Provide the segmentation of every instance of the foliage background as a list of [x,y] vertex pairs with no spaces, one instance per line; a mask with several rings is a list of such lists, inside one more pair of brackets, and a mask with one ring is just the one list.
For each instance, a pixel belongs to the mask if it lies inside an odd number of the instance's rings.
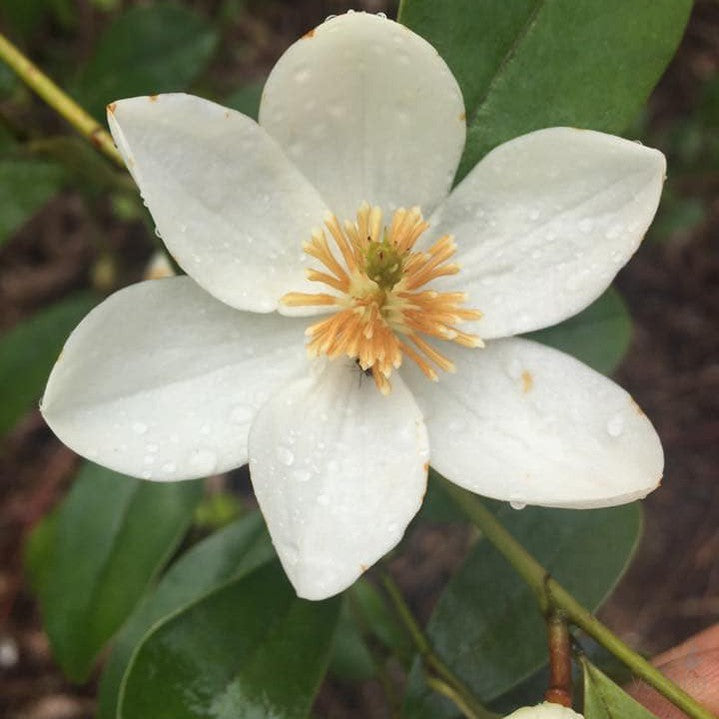
[[[654,420],[668,455],[664,487],[646,501],[646,533],[636,561],[602,615],[627,641],[652,654],[719,617],[719,493],[715,492],[719,457],[719,358],[716,319],[719,315],[719,259],[716,239],[719,222],[719,4],[713,0],[696,3],[681,50],[630,134],[668,153],[670,173],[661,212],[648,239],[617,281],[636,323],[629,353],[616,376]],[[26,206],[9,196],[0,161],[0,332],[8,332],[39,311],[78,291],[122,285],[140,278],[154,242],[151,227],[119,191],[108,195],[102,162],[74,146],[46,148],[37,143],[28,161]],[[53,665],[32,597],[23,585],[20,557],[22,542],[31,526],[62,497],[79,464],[77,458],[53,438],[36,411],[27,412],[3,439],[0,462],[0,714],[15,719],[75,719],[93,714],[94,680],[78,688],[67,684]],[[193,38],[193,60],[178,59],[173,75],[185,77],[197,93],[249,107],[257,99],[257,84],[290,42],[327,15],[353,8],[394,13],[384,2],[196,0],[174,4],[194,10],[201,19]],[[0,10],[0,23],[38,64],[99,112],[93,95],[104,75],[92,73],[103,33],[114,18],[134,3],[120,0],[6,0]],[[439,524],[412,535],[403,553],[392,568],[422,619],[428,616],[438,591],[464,554],[467,534]],[[59,119],[0,67],[0,150],[7,138],[31,141],[67,132]],[[315,707],[317,715],[333,717],[380,717],[379,690],[371,680],[356,688],[332,680],[324,685]],[[130,43],[121,59],[129,70],[135,61],[152,64]],[[74,159],[75,171],[60,170],[51,158],[63,151]],[[247,477],[239,470],[230,481],[247,493]],[[19,372],[33,364],[31,352]],[[127,74],[112,79],[122,84]]]

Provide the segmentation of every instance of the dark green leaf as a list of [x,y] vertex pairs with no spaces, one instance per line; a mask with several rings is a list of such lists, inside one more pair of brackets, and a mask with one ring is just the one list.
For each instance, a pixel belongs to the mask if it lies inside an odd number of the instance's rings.
[[585,719],[656,719],[655,715],[651,713],[630,696],[588,661],[584,659],[582,663],[584,674],[584,712]]
[[632,325],[630,316],[621,295],[611,287],[598,299],[583,311],[558,325],[529,334],[528,337],[571,354],[599,372],[609,374],[616,369],[628,349],[631,338]]
[[195,546],[179,558],[168,570],[152,593],[137,607],[115,639],[111,654],[106,664],[100,685],[98,719],[114,719],[117,715],[117,702],[121,681],[134,650],[148,630],[157,622],[196,601],[230,579],[240,578],[262,564],[274,559],[275,555],[260,512],[254,512],[217,532]]
[[57,661],[71,680],[82,681],[87,677],[97,654],[134,608],[152,579],[169,558],[188,527],[202,492],[201,482],[153,483],[130,478],[90,463],[84,465],[53,521],[51,546],[43,555],[45,563],[36,555],[30,554],[32,574],[36,579],[44,623]]
[[[540,668],[546,660],[546,635],[535,597],[506,561],[489,542],[480,540],[443,592],[427,628],[431,643],[442,658],[471,688],[484,703],[489,703]],[[626,567],[638,540],[641,524],[640,506],[636,504],[607,509],[574,511],[531,507],[518,511],[496,503],[491,503],[508,530],[584,605],[593,609],[607,596]],[[414,719],[456,717],[456,711],[451,704],[430,693],[423,683],[419,666],[414,666],[407,701],[407,714]]]
[[34,159],[16,158],[2,158],[0,162],[0,244],[7,240],[12,233],[19,228],[61,188],[64,177],[62,168],[54,163]]
[[132,7],[117,18],[101,36],[95,54],[81,75],[77,92],[80,103],[99,119],[104,119],[106,105],[112,101],[133,96],[185,90],[207,65],[217,44],[217,35],[210,22],[192,10],[165,2],[152,5]]
[[372,656],[356,620],[355,614],[351,606],[349,594],[345,594],[338,622],[329,665],[329,672],[341,680],[354,683],[368,680],[375,675],[375,667]]
[[326,668],[341,602],[338,597],[320,603],[298,599],[278,563],[273,563],[219,589],[157,626],[145,640],[133,658],[122,689],[119,716],[125,719],[264,719],[302,719],[308,715],[313,699]]
[[22,322],[0,337],[0,385],[3,389],[3,400],[0,404],[0,435],[11,429],[23,413],[39,400],[53,364],[56,360],[69,333],[98,300],[88,293],[72,296],[36,314]]
[[226,98],[224,104],[229,107],[257,120],[262,92],[264,85],[264,81],[259,81],[241,87]]
[[648,96],[675,52],[690,12],[691,0],[538,0],[447,0],[402,0],[398,19],[430,41],[449,65],[461,86],[467,110],[468,138],[458,177],[464,176],[489,150],[501,143],[533,130],[562,124],[616,133],[626,128]]

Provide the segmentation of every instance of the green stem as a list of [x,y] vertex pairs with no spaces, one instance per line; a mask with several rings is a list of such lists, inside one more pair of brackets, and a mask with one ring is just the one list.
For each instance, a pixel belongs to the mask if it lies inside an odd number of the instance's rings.
[[452,700],[468,719],[497,719],[495,715],[480,704],[466,685],[446,665],[435,652],[413,615],[402,594],[400,589],[388,573],[384,572],[382,576],[382,582],[398,616],[404,625],[424,663],[426,669],[433,671],[437,676],[426,673],[427,683],[435,690]]
[[554,609],[563,612],[569,620],[622,661],[638,677],[654,688],[693,719],[718,719],[622,641],[600,622],[555,580],[548,573],[501,524],[476,496],[445,480],[443,487],[474,524],[482,531],[484,535],[505,557],[517,572],[535,592],[545,615]]
[[125,167],[124,161],[115,146],[111,136],[101,125],[73,100],[19,50],[0,32],[0,56],[15,73],[46,102],[72,125],[84,138],[121,168]]

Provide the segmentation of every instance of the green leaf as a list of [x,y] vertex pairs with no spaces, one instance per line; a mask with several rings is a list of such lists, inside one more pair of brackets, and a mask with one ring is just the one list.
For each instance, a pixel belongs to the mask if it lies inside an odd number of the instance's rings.
[[185,90],[207,65],[216,47],[218,40],[217,34],[208,20],[195,12],[177,5],[163,2],[145,6],[132,7],[118,17],[101,36],[94,55],[82,73],[77,90],[79,102],[99,119],[104,119],[106,105],[112,101],[133,96]]
[[194,509],[202,494],[202,482],[152,483],[127,477],[88,462],[83,467],[53,521],[54,527],[40,531],[52,534],[52,541],[42,558],[31,553],[31,574],[36,579],[44,623],[56,659],[67,676],[76,681],[86,680],[98,652],[117,630],[142,596],[151,580],[170,557],[189,525]]
[[60,189],[64,179],[63,169],[58,164],[34,159],[16,158],[2,158],[0,162],[0,245],[8,239],[14,231],[18,229]]
[[276,556],[260,513],[253,512],[198,543],[176,561],[164,575],[153,592],[137,607],[115,639],[112,651],[104,669],[100,685],[98,719],[116,719],[117,705],[121,682],[133,652],[149,629],[156,623],[192,603],[231,579],[238,579]]
[[328,671],[336,677],[349,683],[355,683],[370,680],[375,674],[375,667],[372,655],[358,625],[352,608],[349,594],[345,593],[336,630]]
[[[430,642],[449,667],[463,679],[483,703],[492,702],[539,669],[546,661],[546,631],[534,595],[495,548],[488,541],[480,541],[451,580],[441,597],[427,627]],[[585,606],[595,609],[608,594],[625,570],[640,535],[641,515],[638,503],[606,509],[576,511],[531,507],[518,511],[493,502],[498,517],[512,534]],[[458,716],[453,705],[431,693],[423,683],[420,667],[415,663],[406,702],[407,714],[415,719],[441,719]]]
[[609,288],[603,295],[583,311],[558,325],[529,334],[528,338],[533,339],[571,354],[599,372],[609,374],[615,370],[628,350],[631,338],[632,324],[628,310],[619,292],[613,288]]
[[585,719],[656,719],[655,715],[651,713],[630,696],[587,660],[583,659],[582,663],[584,675],[584,712]]
[[11,429],[26,410],[39,400],[51,369],[59,354],[65,340],[71,331],[97,301],[94,296],[84,293],[69,297],[23,321],[0,337],[0,385],[3,389],[3,400],[0,404],[0,436]]
[[298,599],[278,563],[272,563],[243,578],[229,583],[157,626],[138,649],[127,673],[121,695],[119,716],[125,719],[235,719],[302,719],[308,715],[315,694],[326,669],[341,603],[338,597],[318,603]]
[[224,102],[226,106],[234,109],[256,120],[258,119],[260,102],[265,80],[248,84],[239,88],[227,97]]
[[691,9],[691,0],[537,0],[447,0],[402,0],[398,19],[431,42],[449,65],[463,90],[469,134],[457,178],[463,177],[490,149],[512,138],[543,127],[567,125],[617,133],[626,128],[651,92],[677,48]]

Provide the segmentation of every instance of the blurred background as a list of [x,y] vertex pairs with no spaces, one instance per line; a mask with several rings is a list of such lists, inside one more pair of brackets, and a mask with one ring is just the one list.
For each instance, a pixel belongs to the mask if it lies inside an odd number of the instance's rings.
[[[697,0],[680,50],[643,112],[626,135],[662,150],[668,156],[669,174],[659,215],[641,249],[616,280],[635,322],[630,348],[616,376],[653,420],[664,443],[667,464],[663,486],[644,503],[646,528],[636,560],[601,615],[630,644],[652,655],[719,619],[719,257],[719,2]],[[48,371],[67,334],[99,296],[141,278],[159,242],[132,183],[75,135],[0,63],[0,715],[12,719],[78,719],[92,716],[95,685],[70,686],[54,666],[36,607],[22,574],[22,546],[30,528],[62,498],[78,465],[78,458],[55,439],[35,409]],[[288,44],[329,15],[352,8],[395,15],[396,4],[379,0],[331,1],[311,0],[188,0],[184,2],[132,2],[120,0],[1,0],[0,29],[100,120],[107,101],[125,96],[185,89],[255,115],[264,77]],[[428,616],[438,589],[462,556],[466,536],[439,524],[413,536],[393,567],[421,617]],[[318,698],[317,715],[329,717],[381,717],[372,680],[355,689],[329,681]]]

